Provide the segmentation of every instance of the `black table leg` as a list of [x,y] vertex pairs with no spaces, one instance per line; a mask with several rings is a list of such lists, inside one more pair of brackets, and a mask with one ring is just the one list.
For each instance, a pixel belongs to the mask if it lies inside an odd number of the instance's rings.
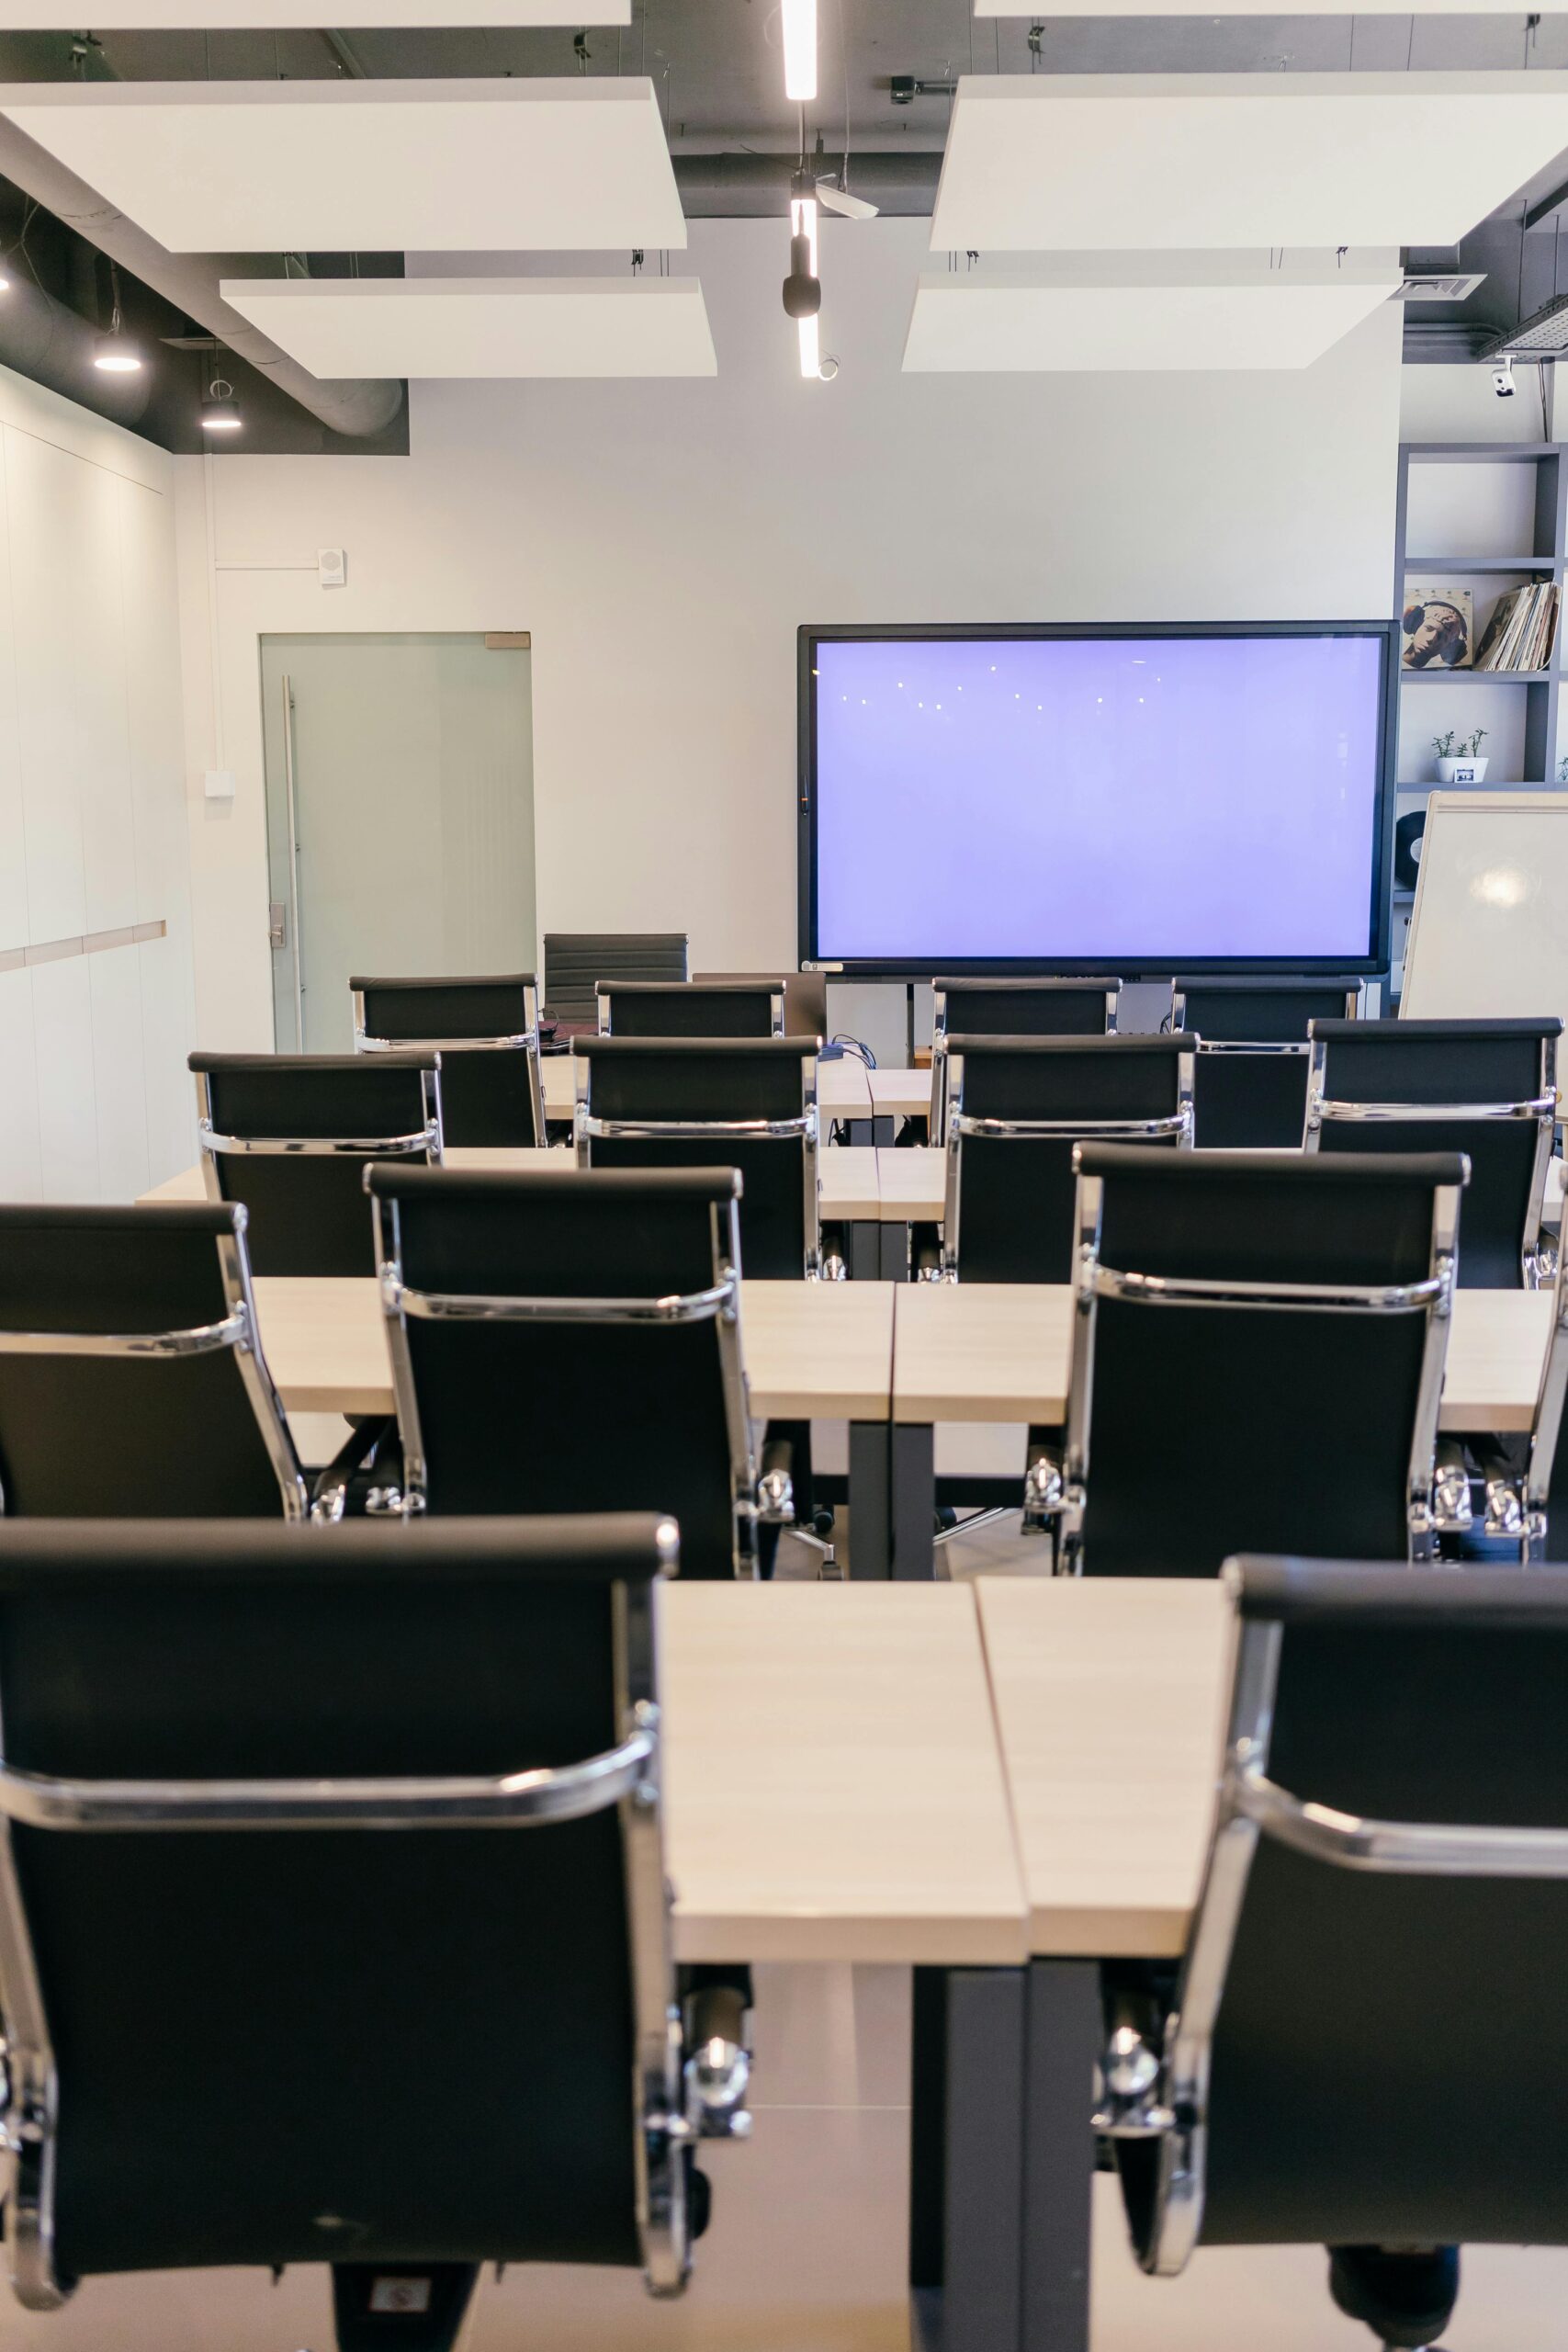
[[1089,2281],[1092,2200],[1096,2152],[1091,2120],[1103,2029],[1098,1961],[1036,1959],[1028,1969],[1028,2075],[1023,2197],[1022,2352],[1088,2352],[1089,2338]]
[[883,1228],[878,1221],[856,1218],[849,1221],[845,1228],[847,1239],[849,1273],[852,1280],[875,1280],[881,1277],[881,1238]]
[[1024,2105],[1027,2050],[1027,1976],[1020,1968],[915,1971],[912,2087],[909,2280],[917,2335],[926,2352],[1019,2352],[1022,2312]]
[[849,1430],[850,1573],[852,1580],[887,1580],[892,1571],[891,1556],[889,1426],[887,1422],[851,1422]]
[[892,1501],[892,1575],[896,1580],[932,1581],[935,1572],[934,1545],[935,1520],[934,1428],[931,1423],[895,1423],[890,1424]]

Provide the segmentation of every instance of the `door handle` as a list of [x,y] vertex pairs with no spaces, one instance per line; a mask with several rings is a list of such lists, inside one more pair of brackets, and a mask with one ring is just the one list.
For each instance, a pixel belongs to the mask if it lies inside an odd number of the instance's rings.
[[268,942],[270,949],[281,951],[288,944],[287,901],[271,901],[269,905]]
[[283,735],[289,884],[295,916],[292,943],[293,984],[297,1023],[297,1051],[304,1051],[303,1021],[303,985],[301,956],[300,879],[299,857],[295,747],[293,720],[294,702],[290,677],[285,673],[281,680],[283,701]]

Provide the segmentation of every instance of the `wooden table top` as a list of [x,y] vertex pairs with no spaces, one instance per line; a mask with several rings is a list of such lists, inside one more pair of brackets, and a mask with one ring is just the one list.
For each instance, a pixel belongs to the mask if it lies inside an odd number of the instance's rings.
[[[1067,1286],[962,1283],[897,1284],[894,1377],[894,1419],[905,1422],[957,1421],[1061,1423],[1066,1411],[1073,1295]],[[1551,1293],[1460,1290],[1454,1295],[1440,1421],[1445,1430],[1508,1432],[1530,1428],[1551,1318]]]
[[885,1221],[942,1224],[945,1211],[946,1153],[940,1147],[885,1148],[878,1151],[878,1182],[880,1215]]
[[984,1578],[976,1589],[1023,1878],[1031,1951],[1036,1954],[1159,1956],[1179,1953],[1200,1888],[1222,1760],[1234,1621],[1224,1589],[1214,1579]]
[[878,1069],[868,1073],[873,1107],[878,1115],[931,1116],[933,1076],[929,1067],[918,1069]]
[[[877,1150],[872,1148],[830,1146],[819,1150],[818,1158],[820,1215],[824,1220],[877,1219],[882,1213]],[[442,1164],[454,1170],[525,1171],[538,1162],[538,1152],[531,1148],[496,1148],[448,1146]],[[206,1198],[202,1170],[199,1165],[186,1169],[139,1196],[142,1203],[200,1202]]]
[[[895,1286],[884,1283],[747,1282],[742,1288],[741,1324],[752,1411],[756,1417],[886,1419],[889,1411]],[[346,1414],[390,1412],[393,1401],[383,1318],[376,1279],[264,1276],[254,1281],[263,1346],[275,1384],[288,1411]]]
[[1024,1958],[1023,1903],[973,1594],[965,1586],[676,1584],[663,1591],[669,1849],[678,1955],[684,1960],[852,1960],[909,1963],[1012,1963]]

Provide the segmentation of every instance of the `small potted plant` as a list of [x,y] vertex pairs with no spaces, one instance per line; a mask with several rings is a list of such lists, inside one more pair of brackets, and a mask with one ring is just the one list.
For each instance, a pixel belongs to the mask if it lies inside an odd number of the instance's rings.
[[1479,756],[1480,746],[1488,731],[1478,728],[1469,738],[1458,737],[1451,729],[1432,741],[1439,779],[1445,785],[1479,784],[1484,780],[1489,763],[1486,757]]

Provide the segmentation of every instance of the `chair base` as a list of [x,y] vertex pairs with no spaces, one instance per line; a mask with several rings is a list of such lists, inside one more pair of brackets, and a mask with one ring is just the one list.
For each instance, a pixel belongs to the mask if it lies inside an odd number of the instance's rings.
[[1405,2250],[1367,2246],[1330,2247],[1330,2290],[1336,2306],[1348,2317],[1369,2326],[1386,2352],[1436,2352],[1437,2341],[1450,2320],[1460,2288],[1460,2251],[1452,2247]]

